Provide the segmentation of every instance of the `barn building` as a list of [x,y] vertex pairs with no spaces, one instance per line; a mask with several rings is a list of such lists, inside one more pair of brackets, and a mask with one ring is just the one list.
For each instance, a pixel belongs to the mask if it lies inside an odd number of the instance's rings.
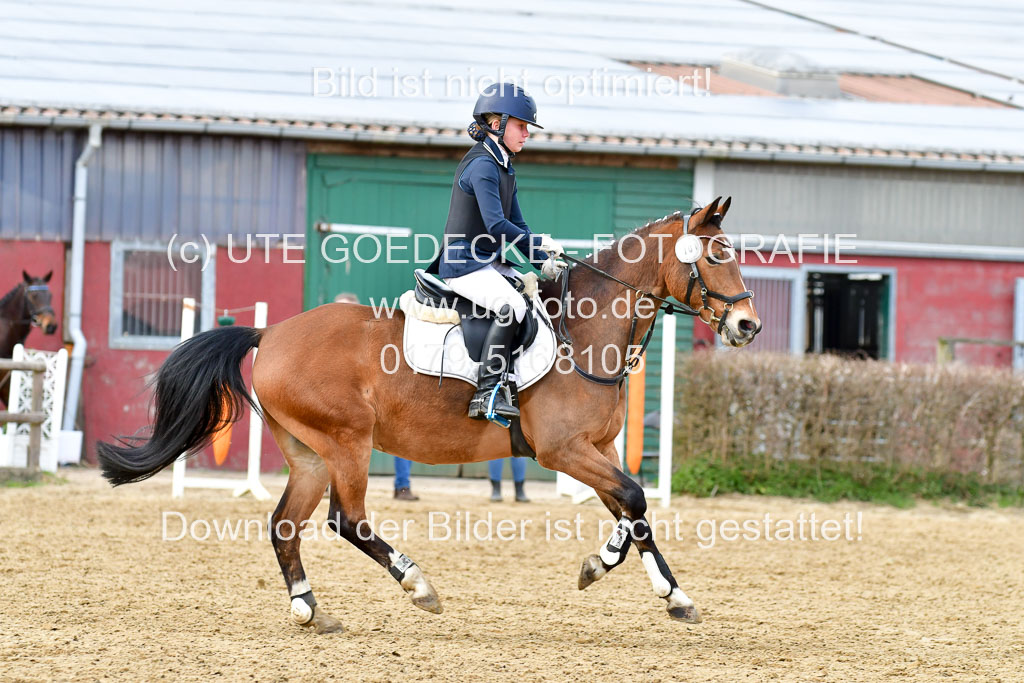
[[[434,256],[416,237],[441,235],[455,163],[471,143],[464,131],[478,87],[488,79],[518,80],[537,98],[542,124],[517,162],[521,202],[530,225],[586,251],[594,235],[619,235],[662,215],[723,194],[734,197],[726,228],[735,235],[766,331],[752,348],[800,353],[833,351],[906,362],[932,362],[940,337],[1024,338],[1024,52],[1024,9],[938,6],[925,33],[915,32],[920,5],[897,1],[878,6],[886,21],[854,12],[843,2],[600,3],[582,6],[529,2],[516,13],[453,0],[391,4],[247,3],[243,6],[82,1],[57,5],[43,2],[7,7],[0,34],[0,291],[15,285],[23,269],[37,275],[53,269],[54,306],[66,319],[57,337],[31,336],[36,349],[76,342],[81,395],[72,398],[87,443],[132,431],[148,421],[145,384],[179,338],[180,298],[196,297],[204,330],[226,311],[250,325],[252,303],[266,300],[272,324],[349,291],[365,302],[395,297],[409,287],[412,263],[382,264],[363,234],[383,239],[424,263]],[[964,345],[956,353],[963,362],[1024,366],[1009,346]],[[680,320],[680,349],[713,342],[703,326]],[[245,436],[237,439],[226,466],[245,467]],[[278,470],[283,459],[268,446],[263,469]],[[77,297],[81,315],[68,315]]]

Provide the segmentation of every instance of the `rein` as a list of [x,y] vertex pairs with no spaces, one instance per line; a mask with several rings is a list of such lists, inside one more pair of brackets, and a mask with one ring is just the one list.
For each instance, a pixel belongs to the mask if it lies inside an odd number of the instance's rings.
[[[566,325],[567,312],[566,303],[571,268],[562,274],[563,281],[560,299],[561,315],[558,327],[555,331],[561,349],[567,349],[574,371],[589,381],[599,384],[609,386],[619,385],[637,366],[652,337],[654,326],[654,320],[640,345],[639,352],[627,358],[621,371],[613,377],[601,377],[584,370],[576,361],[571,352],[573,342]],[[592,269],[604,276],[624,285],[638,294],[638,298],[634,307],[629,336],[626,348],[627,355],[634,345],[635,333],[639,316],[638,309],[640,301],[648,297],[659,299],[653,295],[628,285],[609,274],[564,253],[563,258]],[[666,301],[656,310],[660,310],[667,305],[666,312],[673,313],[677,307]],[[695,316],[696,312],[691,308],[692,313],[680,308],[680,310]]]
[[[725,326],[727,317],[737,302],[753,297],[753,291],[747,290],[731,297],[708,289],[695,261],[690,263],[691,270],[685,298],[688,302],[696,285],[700,286],[701,306],[698,310],[685,303],[675,303],[634,286],[591,264],[567,254],[562,254],[561,258],[588,269],[637,293],[626,349],[627,356],[621,371],[613,377],[601,377],[588,372],[579,366],[569,351],[569,357],[575,371],[589,381],[606,386],[619,385],[637,366],[653,336],[658,312],[663,310],[668,314],[680,313],[695,316],[710,327],[717,323],[716,333],[720,334]],[[627,355],[634,344],[636,329],[639,318],[638,307],[643,298],[660,302],[649,328],[635,354]],[[560,300],[561,314],[558,328],[555,332],[561,347],[571,349],[573,342],[566,325],[566,302],[569,286],[569,276],[575,268],[564,271]],[[709,305],[709,299],[716,299],[724,302],[724,310],[720,319]],[[685,234],[690,216],[683,218]],[[705,321],[701,314],[706,309],[710,315]]]

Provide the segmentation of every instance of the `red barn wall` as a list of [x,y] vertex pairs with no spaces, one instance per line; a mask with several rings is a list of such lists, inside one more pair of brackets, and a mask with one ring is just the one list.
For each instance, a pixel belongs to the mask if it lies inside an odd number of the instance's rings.
[[[853,256],[847,251],[842,258],[856,258],[857,263],[842,266],[890,268],[896,271],[895,332],[894,360],[899,362],[930,363],[935,361],[938,337],[966,337],[1009,340],[1013,338],[1014,293],[1016,278],[1024,278],[1024,263],[924,258]],[[957,345],[956,357],[965,363],[1007,367],[1013,365],[1011,348],[974,345]],[[773,264],[762,264],[756,255],[748,253],[745,262],[749,265],[789,268],[798,267],[786,258],[777,256]],[[822,255],[806,254],[802,262],[813,270],[815,265],[823,265],[822,271],[836,264],[830,261],[826,264]],[[713,336],[705,325],[697,324],[695,330],[702,328],[700,338],[709,339]]]

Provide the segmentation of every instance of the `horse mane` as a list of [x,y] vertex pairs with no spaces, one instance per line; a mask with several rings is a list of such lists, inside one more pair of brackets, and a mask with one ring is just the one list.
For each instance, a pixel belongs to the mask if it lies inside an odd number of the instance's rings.
[[21,289],[23,283],[18,283],[15,287],[4,295],[0,300],[0,310],[7,306],[15,296]]
[[[584,256],[581,260],[606,271],[615,263],[619,261],[618,256],[623,240],[632,235],[646,238],[651,231],[683,216],[682,211],[677,211],[637,227],[628,233],[608,244]],[[541,284],[541,291],[544,297],[560,297],[562,283],[548,280]],[[618,284],[600,277],[599,284],[595,286],[593,292],[588,292],[588,296],[599,294],[612,287],[621,288]],[[589,273],[589,269],[582,266],[574,265],[569,270]]]

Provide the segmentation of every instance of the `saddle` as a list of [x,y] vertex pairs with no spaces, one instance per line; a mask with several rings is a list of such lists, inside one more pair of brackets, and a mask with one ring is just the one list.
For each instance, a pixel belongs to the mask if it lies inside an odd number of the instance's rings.
[[[414,271],[416,285],[414,290],[403,295],[402,309],[407,312],[406,359],[416,370],[417,365],[410,361],[408,342],[408,319],[412,317],[428,323],[443,323],[460,326],[467,357],[476,364],[481,362],[485,337],[496,315],[460,296],[442,281],[428,274],[421,268]],[[526,362],[526,352],[538,337],[539,323],[529,288],[522,280],[505,277],[522,294],[527,304],[527,315],[519,326],[513,343],[512,360],[521,359],[520,363]],[[512,455],[536,458],[536,454],[526,439],[518,417],[508,420],[499,416],[487,416],[490,420],[509,430]],[[547,372],[553,362],[554,338],[552,332],[549,339],[545,335],[546,344],[538,344],[542,362],[541,367],[527,373],[526,382],[531,383]],[[518,383],[509,377],[495,388],[505,391],[510,404],[518,407]],[[438,376],[445,376],[442,363]],[[460,378],[471,381],[464,373]],[[543,360],[550,355],[550,360]]]
[[[454,312],[458,315],[468,355],[475,362],[481,362],[484,339],[496,315],[466,299],[461,297],[442,281],[428,274],[422,268],[414,271],[416,283],[414,294],[416,302],[424,306],[434,307],[444,313]],[[527,304],[528,312],[520,325],[513,343],[512,359],[519,357],[529,348],[536,338],[538,327],[537,319],[533,312],[533,300],[525,294],[526,287],[524,281],[505,277],[522,295]]]

